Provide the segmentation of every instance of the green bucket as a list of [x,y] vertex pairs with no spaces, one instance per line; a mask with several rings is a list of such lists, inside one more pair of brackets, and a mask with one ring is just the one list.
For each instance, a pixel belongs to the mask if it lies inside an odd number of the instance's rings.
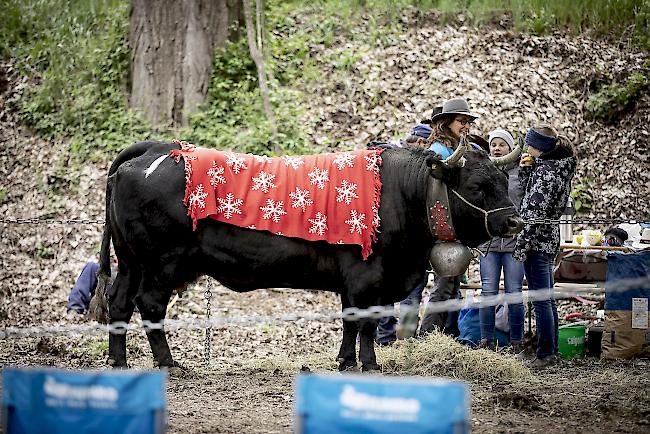
[[559,338],[558,342],[559,352],[562,358],[569,359],[584,356],[585,348],[585,332],[586,328],[584,324],[569,324],[559,327]]

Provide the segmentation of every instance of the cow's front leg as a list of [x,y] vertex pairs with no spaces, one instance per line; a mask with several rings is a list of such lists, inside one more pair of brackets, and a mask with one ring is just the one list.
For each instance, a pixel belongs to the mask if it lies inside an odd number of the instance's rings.
[[379,320],[367,318],[358,320],[359,327],[360,345],[359,356],[362,366],[362,372],[376,372],[381,370],[377,363],[374,346],[374,334]]
[[339,368],[340,371],[357,370],[356,349],[356,340],[358,332],[357,321],[347,321],[343,320],[343,338],[338,356]]

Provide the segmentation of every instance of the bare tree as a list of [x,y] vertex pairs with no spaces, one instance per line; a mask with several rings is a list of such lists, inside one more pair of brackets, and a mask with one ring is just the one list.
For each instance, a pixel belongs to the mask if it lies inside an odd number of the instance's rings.
[[204,101],[210,82],[215,47],[223,46],[227,40],[238,37],[237,31],[241,13],[241,0],[131,0],[129,43],[132,51],[130,106],[142,111],[154,126],[175,126],[187,124],[187,117]]
[[[267,84],[265,63],[262,51],[262,17],[263,13],[260,9],[263,2],[257,0],[257,29],[253,22],[251,5],[249,0],[243,0],[244,14],[246,26],[247,39],[251,55],[256,65],[258,73],[258,81],[262,98],[264,112],[272,128],[274,144],[274,151],[277,155],[280,150],[277,140],[277,126],[275,117],[270,103],[269,92]],[[255,34],[257,32],[257,42]]]

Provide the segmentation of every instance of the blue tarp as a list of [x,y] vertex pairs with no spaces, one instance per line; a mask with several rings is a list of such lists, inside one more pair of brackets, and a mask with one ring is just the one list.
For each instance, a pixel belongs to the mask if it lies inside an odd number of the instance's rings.
[[396,433],[425,434],[468,433],[470,425],[470,404],[469,389],[465,383],[448,380],[430,380],[412,377],[390,378],[355,375],[322,375],[309,374],[298,376],[296,384],[295,412],[296,432],[302,434],[338,434],[342,433],[359,434],[392,434]]
[[135,371],[70,371],[44,368],[40,369],[30,368],[21,369],[7,368],[3,372],[3,388],[2,417],[4,431],[8,434],[27,433],[77,434],[86,433],[112,433],[155,434],[164,432],[166,421],[165,373],[158,371],[153,372]]
[[650,285],[646,284],[633,287],[627,290],[622,291],[618,281],[623,279],[646,278],[650,278],[650,251],[641,251],[632,254],[618,253],[609,253],[607,256],[607,264],[608,268],[607,273],[605,303],[605,310],[628,311],[632,310],[632,298],[650,298]]

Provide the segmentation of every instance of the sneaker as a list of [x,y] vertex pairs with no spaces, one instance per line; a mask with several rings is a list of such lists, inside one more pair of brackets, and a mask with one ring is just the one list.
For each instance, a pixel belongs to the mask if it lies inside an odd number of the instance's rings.
[[555,355],[551,355],[541,358],[536,358],[527,366],[531,369],[536,370],[543,369],[550,366],[557,364],[557,359]]

